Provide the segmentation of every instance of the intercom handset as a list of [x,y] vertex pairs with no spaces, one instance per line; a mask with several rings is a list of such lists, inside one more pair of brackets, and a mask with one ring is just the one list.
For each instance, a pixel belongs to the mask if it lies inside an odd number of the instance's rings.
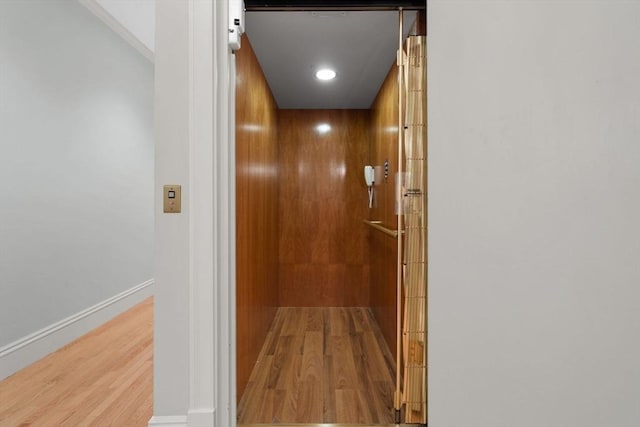
[[369,187],[373,186],[374,182],[374,170],[373,166],[367,165],[364,168],[364,174],[366,185]]
[[374,167],[370,165],[366,165],[364,168],[364,174],[365,182],[368,188],[369,200],[369,208],[373,208],[374,184],[375,180],[375,176]]

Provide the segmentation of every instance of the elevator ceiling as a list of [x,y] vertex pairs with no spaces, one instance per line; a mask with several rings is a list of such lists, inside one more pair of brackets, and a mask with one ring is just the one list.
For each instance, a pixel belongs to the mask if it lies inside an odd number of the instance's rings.
[[[279,107],[283,109],[365,109],[369,108],[395,60],[398,42],[399,20],[397,11],[275,11],[265,12],[247,11],[246,16],[246,32]],[[332,67],[337,73],[335,80],[326,82],[318,81],[314,75],[318,68]],[[404,11],[404,31],[405,37],[416,18],[416,11]]]

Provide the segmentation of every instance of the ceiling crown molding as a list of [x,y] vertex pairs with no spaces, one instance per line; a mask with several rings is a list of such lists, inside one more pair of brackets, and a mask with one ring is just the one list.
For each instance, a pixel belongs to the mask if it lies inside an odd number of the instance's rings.
[[84,6],[133,47],[146,58],[153,63],[154,61],[154,53],[148,48],[130,31],[116,19],[95,0],[78,0],[78,2]]

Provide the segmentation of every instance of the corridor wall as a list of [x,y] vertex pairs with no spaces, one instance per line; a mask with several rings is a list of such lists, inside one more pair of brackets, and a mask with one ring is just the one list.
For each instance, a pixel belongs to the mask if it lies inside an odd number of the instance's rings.
[[0,6],[0,122],[1,136],[0,179],[4,184],[0,214],[0,378],[54,350],[151,294],[153,273],[153,175],[154,171],[153,108],[154,66],[77,1],[1,1]]

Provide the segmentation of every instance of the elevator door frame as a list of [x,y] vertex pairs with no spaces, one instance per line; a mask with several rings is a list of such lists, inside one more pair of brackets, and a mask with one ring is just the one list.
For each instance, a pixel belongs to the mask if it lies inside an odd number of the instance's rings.
[[[228,321],[230,337],[231,350],[226,361],[232,370],[231,375],[232,384],[228,384],[229,402],[231,405],[228,409],[233,422],[232,426],[238,426],[237,421],[237,414],[238,400],[236,396],[237,384],[237,375],[236,371],[237,355],[237,347],[236,300],[235,296],[237,292],[235,271],[237,267],[235,255],[231,267],[233,280],[229,283],[228,295],[229,299],[233,301],[233,307],[221,307],[220,305],[224,305],[224,301],[219,305],[218,310],[232,314]],[[228,79],[230,87],[228,93],[230,109],[229,115],[231,119],[230,129],[228,129],[229,139],[229,152],[235,153],[235,128],[236,124],[235,109],[235,83],[235,63],[233,59],[231,61],[230,74]],[[309,10],[308,6],[301,6],[277,7],[271,6],[267,7],[245,8],[249,11],[256,11],[267,12],[268,10],[291,11]],[[390,7],[380,8],[359,6],[361,7],[342,8],[346,10],[390,10]],[[235,182],[235,177],[229,177],[230,186],[229,190],[234,195],[236,191]],[[235,223],[236,207],[234,203],[230,213],[232,222],[235,230]],[[222,392],[224,384],[219,384],[217,388]],[[406,2],[407,10],[411,9],[409,3],[417,3],[415,2]],[[236,245],[236,237],[234,237],[233,246],[234,252]],[[426,10],[427,0],[424,0],[424,10]],[[310,426],[317,425],[311,422]],[[288,2],[292,4],[297,2]],[[354,4],[359,2],[350,2]],[[235,166],[233,170],[235,174]]]

